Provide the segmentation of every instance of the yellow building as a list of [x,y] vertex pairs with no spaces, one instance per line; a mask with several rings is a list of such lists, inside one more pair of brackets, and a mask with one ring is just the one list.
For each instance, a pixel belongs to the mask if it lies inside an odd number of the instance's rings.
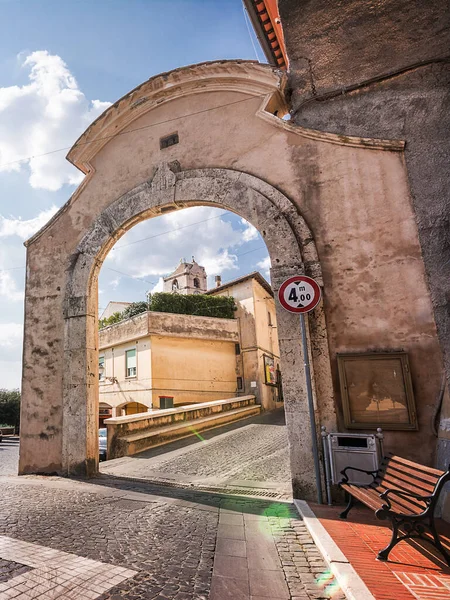
[[238,323],[243,381],[242,394],[256,394],[258,401],[264,410],[271,410],[277,406],[277,402],[281,401],[281,387],[275,384],[281,383],[280,356],[278,341],[275,305],[272,288],[262,275],[257,271],[223,284],[221,283],[220,278],[216,278],[216,287],[206,294],[220,296],[232,296],[237,304],[236,318]]
[[230,319],[158,312],[146,312],[99,330],[99,369],[100,423],[106,418],[143,412],[156,408],[165,408],[229,398],[241,395],[254,394],[264,410],[275,408],[282,392],[276,384],[276,373],[279,368],[279,355],[273,294],[269,283],[256,272],[222,285],[219,279],[217,287],[205,293],[220,296],[233,296],[237,305],[236,318]]

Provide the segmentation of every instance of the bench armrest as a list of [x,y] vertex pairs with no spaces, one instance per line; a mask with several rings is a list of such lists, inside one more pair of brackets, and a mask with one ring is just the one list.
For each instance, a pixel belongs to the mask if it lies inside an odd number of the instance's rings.
[[343,475],[343,477],[339,484],[346,483],[348,483],[349,480],[347,474],[347,470],[351,470],[364,473],[372,476],[373,477],[373,481],[375,481],[378,471],[368,471],[358,468],[349,466],[345,468],[345,469],[341,471],[341,475]]
[[388,497],[391,493],[405,499],[412,498],[416,500],[422,501],[429,505],[434,496],[432,495],[421,495],[411,492],[392,488],[388,488],[386,491],[380,494],[380,498],[386,502],[382,508],[387,510],[391,510],[392,506],[390,501]]

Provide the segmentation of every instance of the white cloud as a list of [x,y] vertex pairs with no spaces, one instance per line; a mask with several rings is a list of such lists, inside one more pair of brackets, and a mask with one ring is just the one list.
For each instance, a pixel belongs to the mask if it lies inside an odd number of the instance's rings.
[[23,332],[23,325],[18,323],[0,323],[0,347],[11,347],[20,345],[22,340]]
[[244,242],[241,229],[234,229],[231,223],[220,218],[224,211],[220,209],[202,206],[178,211],[145,222],[135,227],[120,240],[108,256],[107,263],[135,278],[148,278],[153,279],[172,272],[182,258],[190,261],[193,255],[197,262],[206,268],[208,275],[218,275],[224,271],[237,269],[237,257],[230,249],[239,248]]
[[[17,269],[14,267],[20,267],[21,263],[25,266],[25,250],[22,244],[19,240],[27,239],[39,230],[58,210],[56,206],[52,205],[49,209],[41,211],[37,216],[31,219],[24,220],[20,217],[11,216],[10,218],[0,215],[0,239],[2,240],[0,246],[0,297],[9,302],[22,302],[24,297],[23,282],[23,277],[25,270]],[[22,278],[22,283],[19,288],[18,281]]]
[[[0,88],[0,171],[21,171],[27,164],[29,168],[29,182],[32,187],[55,191],[59,189],[65,184],[77,185],[84,176],[65,159],[66,151],[52,153],[57,149],[70,147],[87,126],[111,104],[97,100],[89,101],[79,88],[76,80],[61,57],[43,50],[30,53],[22,63],[23,67],[29,70],[29,83],[22,86],[13,86]],[[16,162],[24,157],[28,160]],[[48,156],[38,156],[48,152]]]
[[229,270],[234,270],[239,268],[237,263],[238,259],[236,255],[230,254],[228,250],[226,249],[215,255],[211,256],[206,255],[200,260],[200,264],[205,267],[206,272],[210,274],[211,276],[220,274],[224,271]]
[[0,237],[4,237],[16,235],[22,239],[27,239],[43,227],[58,210],[56,206],[52,205],[50,208],[39,213],[37,217],[27,220],[22,220],[21,217],[15,218],[7,218],[1,215],[0,216]]
[[108,282],[108,284],[111,288],[112,290],[116,290],[119,285],[120,281],[121,281],[121,277],[117,277]]
[[161,277],[158,279],[158,283],[151,289],[151,293],[163,292],[164,288],[164,282],[163,277]]
[[23,301],[24,297],[24,291],[19,289],[18,288],[16,283],[10,272],[6,271],[0,272],[0,297],[3,297],[7,300],[13,302],[19,302]]
[[266,256],[265,258],[257,263],[257,267],[262,271],[264,275],[269,276],[270,276],[271,261],[269,256]]
[[243,241],[246,242],[251,241],[257,239],[259,235],[258,230],[244,219],[241,219],[241,223],[245,226],[245,228],[242,233]]
[[22,366],[21,360],[0,360],[0,388],[11,389],[19,388],[21,380]]

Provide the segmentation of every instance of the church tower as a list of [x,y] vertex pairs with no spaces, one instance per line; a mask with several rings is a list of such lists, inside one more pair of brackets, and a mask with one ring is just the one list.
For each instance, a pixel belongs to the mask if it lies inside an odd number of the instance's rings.
[[192,262],[186,262],[185,259],[181,259],[180,264],[174,272],[168,276],[164,278],[164,292],[185,294],[204,294],[207,290],[207,277],[205,268],[197,264],[193,256],[192,258]]

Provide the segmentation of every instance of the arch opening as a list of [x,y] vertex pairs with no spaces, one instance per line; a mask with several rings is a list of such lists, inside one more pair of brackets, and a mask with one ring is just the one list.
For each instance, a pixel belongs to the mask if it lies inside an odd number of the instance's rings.
[[[243,480],[265,482],[269,481],[289,495],[290,476],[288,444],[283,410],[280,361],[273,292],[268,281],[270,262],[265,243],[255,228],[235,213],[208,206],[196,206],[162,214],[135,225],[114,246],[104,260],[99,275],[99,363],[104,365],[99,380],[99,400],[106,399],[114,409],[113,419],[104,421],[110,441],[108,459],[134,454],[139,449],[139,460],[101,465],[100,469],[110,474],[144,478],[151,472],[153,481],[169,475],[175,481],[178,475],[178,464],[185,456],[182,448],[189,446],[190,475],[195,479],[206,472],[199,455],[209,463],[208,472],[214,482],[230,477],[230,456],[212,458],[217,444],[227,444],[230,452],[245,458],[239,466]],[[172,440],[185,436],[185,423],[213,440],[207,451],[203,449],[200,437],[177,444],[177,461],[171,462]],[[124,427],[145,427],[156,422],[147,439],[140,440],[139,445],[125,442],[121,434]],[[156,429],[168,427],[168,409],[174,409],[178,412],[167,441]],[[259,442],[267,448],[265,461],[261,461],[259,452],[252,442],[256,429],[260,429]],[[159,473],[156,456],[168,455],[163,472]],[[222,413],[216,415],[209,404],[224,401]],[[279,465],[275,473],[269,469],[274,459]],[[221,436],[231,426],[232,430],[226,438]],[[248,468],[255,461],[256,467]]]

